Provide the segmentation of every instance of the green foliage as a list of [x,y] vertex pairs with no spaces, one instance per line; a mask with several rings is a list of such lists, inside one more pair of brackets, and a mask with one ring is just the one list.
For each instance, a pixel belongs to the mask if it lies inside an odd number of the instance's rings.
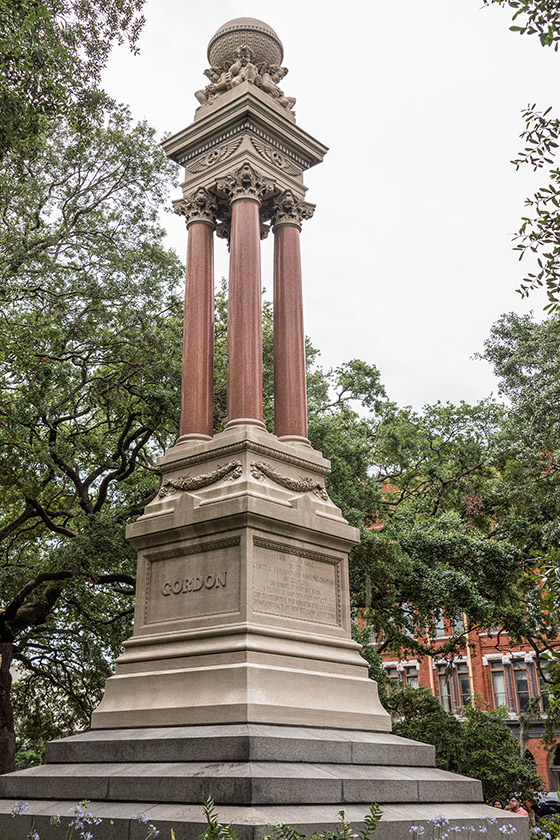
[[538,825],[531,829],[531,840],[559,840],[560,836],[560,817],[556,815],[551,815],[538,820]]
[[[157,490],[158,478],[153,459],[176,435],[180,386],[180,352],[168,352],[181,344],[181,306],[174,292],[184,270],[175,254],[166,249],[158,214],[174,174],[157,143],[154,131],[143,122],[134,126],[126,109],[111,106],[87,134],[77,133],[66,119],[37,145],[34,164],[24,161],[0,173],[0,295],[3,341],[0,352],[0,643],[14,645],[14,656],[25,668],[29,709],[47,685],[64,708],[55,719],[61,730],[86,725],[123,638],[129,635],[135,570],[135,555],[124,539],[124,525],[139,513]],[[51,720],[34,729],[50,733]]]
[[474,705],[469,705],[463,708],[464,720],[459,720],[445,711],[428,689],[394,686],[386,703],[395,720],[393,730],[395,734],[435,745],[437,767],[481,780],[485,800],[490,803],[505,796],[512,790],[518,791],[525,799],[532,791],[544,789],[543,780],[536,774],[533,762],[520,756],[519,743],[513,735],[506,723],[507,712],[502,708],[487,712]]
[[96,113],[109,101],[105,93],[99,89],[100,75],[105,66],[113,44],[127,41],[134,52],[144,19],[140,15],[144,0],[0,0],[0,57],[3,72],[0,76],[0,161],[10,151],[23,161],[34,156],[37,143],[41,144],[43,134],[62,116],[69,118],[75,127],[82,127],[96,118]]
[[513,19],[517,23],[510,27],[511,31],[521,34],[537,35],[543,46],[553,46],[557,52],[560,39],[560,9],[556,0],[484,0],[484,5],[496,4],[509,7],[514,10]]
[[[362,827],[356,831],[346,819],[344,810],[338,811],[339,822],[337,827],[333,830],[325,829],[319,832],[314,832],[308,840],[350,840],[357,837],[361,840],[369,840],[382,816],[382,809],[374,802],[364,817]],[[272,836],[265,835],[265,840],[306,840],[306,835],[298,832],[291,827],[283,823],[274,823]]]

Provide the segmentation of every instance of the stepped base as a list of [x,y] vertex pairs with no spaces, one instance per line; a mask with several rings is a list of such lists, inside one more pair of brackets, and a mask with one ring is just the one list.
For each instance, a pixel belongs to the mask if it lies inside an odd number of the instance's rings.
[[[95,831],[94,838],[108,836],[112,827],[113,840],[131,840],[146,837],[146,829],[133,818],[143,812],[161,831],[164,838],[172,827],[178,840],[191,840],[204,831],[201,797],[211,795],[221,821],[235,825],[244,839],[259,840],[270,832],[270,824],[280,820],[307,834],[336,824],[338,811],[344,809],[349,820],[359,825],[372,802],[377,802],[384,812],[375,840],[404,840],[411,825],[444,814],[456,824],[476,824],[490,813],[498,822],[487,834],[501,837],[498,826],[515,822],[520,840],[528,833],[528,821],[482,805],[481,782],[436,769],[433,747],[394,736],[390,733],[250,724],[91,731],[48,744],[46,765],[0,777],[0,837],[25,838],[33,818],[42,840],[60,837],[48,820],[53,813],[68,817],[81,799],[89,800],[91,812],[105,821]],[[10,811],[16,800],[30,802],[28,815],[12,819]]]

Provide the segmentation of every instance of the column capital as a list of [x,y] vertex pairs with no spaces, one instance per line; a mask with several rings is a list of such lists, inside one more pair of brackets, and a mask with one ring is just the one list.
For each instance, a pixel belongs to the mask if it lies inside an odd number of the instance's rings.
[[250,199],[261,203],[272,196],[276,188],[275,182],[267,177],[261,172],[248,163],[244,163],[241,167],[228,174],[216,184],[216,193],[220,196],[225,198],[231,203],[240,199]]
[[306,202],[296,196],[291,190],[287,190],[272,199],[270,211],[272,227],[273,229],[280,225],[290,224],[296,226],[301,230],[302,221],[309,219],[313,216],[315,209],[315,205]]
[[215,227],[218,207],[215,197],[205,189],[202,187],[178,200],[173,202],[173,211],[185,217],[187,228],[194,222],[205,222]]

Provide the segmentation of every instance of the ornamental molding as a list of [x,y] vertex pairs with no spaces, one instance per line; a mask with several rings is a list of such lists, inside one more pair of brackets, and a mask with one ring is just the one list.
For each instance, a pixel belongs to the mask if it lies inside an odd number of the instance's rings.
[[215,225],[218,206],[215,197],[202,187],[182,198],[173,202],[173,206],[174,212],[185,217],[187,227],[194,222],[205,222]]
[[194,491],[213,484],[222,479],[232,481],[240,477],[243,471],[241,461],[233,461],[226,464],[218,466],[216,469],[209,473],[193,476],[188,473],[176,479],[167,479],[163,480],[159,493],[159,498],[171,495],[177,492]]
[[251,142],[254,148],[261,157],[274,165],[279,169],[289,175],[294,176],[300,176],[303,170],[297,166],[287,157],[262,140],[251,137]]
[[223,145],[218,146],[198,157],[190,164],[186,166],[186,170],[193,174],[206,171],[210,168],[218,163],[223,161],[230,157],[238,148],[241,143],[241,137],[236,140]]
[[328,496],[324,485],[320,482],[310,477],[303,477],[296,479],[289,476],[282,475],[269,465],[261,461],[251,463],[250,468],[253,478],[261,481],[265,477],[291,491],[302,493],[311,492],[319,498],[328,502]]
[[243,133],[248,133],[256,136],[266,141],[268,145],[279,150],[283,155],[292,160],[301,166],[302,170],[309,168],[310,163],[296,154],[290,149],[282,144],[268,133],[254,125],[250,120],[245,120],[238,125],[218,135],[200,146],[177,157],[177,162],[186,167],[188,162],[192,161],[206,151],[213,149],[229,139]]
[[229,174],[216,184],[215,190],[218,196],[224,198],[230,202],[241,199],[252,199],[261,203],[272,196],[276,188],[275,182],[271,179],[266,177],[262,172],[254,168],[248,163],[244,163],[240,168]]
[[290,554],[308,559],[319,561],[334,566],[339,566],[341,562],[341,558],[332,556],[317,552],[312,551],[293,545],[255,536],[252,543],[256,546],[283,553]]
[[146,554],[145,559],[150,562],[179,558],[201,553],[217,550],[238,545],[240,544],[240,536],[199,544],[179,547],[162,551]]
[[273,228],[278,225],[287,224],[291,224],[296,226],[301,229],[301,225],[302,221],[312,218],[315,210],[315,205],[310,204],[300,199],[291,191],[287,190],[272,199],[269,211]]
[[163,474],[180,469],[192,467],[206,461],[229,457],[247,452],[247,451],[285,463],[300,469],[311,470],[320,475],[325,476],[329,475],[330,467],[313,463],[308,460],[299,457],[253,441],[239,441],[238,443],[230,444],[206,452],[184,457],[158,466],[158,471]]

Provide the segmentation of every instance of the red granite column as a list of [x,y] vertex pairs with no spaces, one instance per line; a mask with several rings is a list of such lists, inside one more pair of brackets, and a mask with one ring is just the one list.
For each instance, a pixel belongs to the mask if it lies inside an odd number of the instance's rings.
[[246,423],[263,427],[262,372],[261,274],[260,257],[260,201],[245,197],[233,200],[231,222],[229,293],[228,312],[228,354],[227,387],[228,426]]
[[179,211],[186,217],[188,234],[183,343],[180,437],[178,442],[194,439],[211,439],[213,432],[213,355],[214,333],[214,257],[213,252],[214,214],[216,206],[212,197],[204,190],[200,190],[195,194],[187,197],[180,205]]
[[304,333],[300,244],[301,219],[311,217],[313,210],[312,206],[301,203],[290,193],[284,193],[275,203],[275,216],[273,220],[274,244],[274,393],[275,433],[281,440],[309,444],[307,437],[307,410],[305,354],[305,337]]

